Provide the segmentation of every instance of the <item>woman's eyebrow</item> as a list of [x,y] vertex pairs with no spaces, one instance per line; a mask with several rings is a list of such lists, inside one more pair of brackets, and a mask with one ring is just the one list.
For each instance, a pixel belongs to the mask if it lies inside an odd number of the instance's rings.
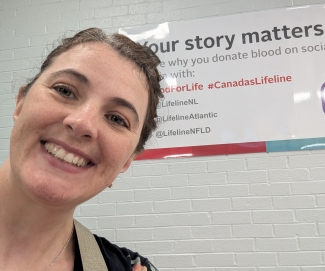
[[51,73],[50,76],[51,79],[54,79],[60,76],[65,75],[72,76],[76,78],[76,79],[89,86],[90,84],[90,82],[86,76],[73,69],[63,69],[65,70],[61,70]]
[[136,118],[137,126],[139,123],[139,116],[136,109],[133,104],[126,100],[122,98],[117,97],[113,97],[111,100],[114,104],[125,107],[132,111],[134,114]]

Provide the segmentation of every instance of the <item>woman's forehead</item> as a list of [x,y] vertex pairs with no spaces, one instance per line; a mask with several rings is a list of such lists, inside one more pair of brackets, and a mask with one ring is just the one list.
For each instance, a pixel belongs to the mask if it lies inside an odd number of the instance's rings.
[[100,42],[90,42],[77,45],[59,55],[55,58],[50,66],[59,66],[63,65],[79,67],[77,68],[81,69],[86,68],[92,65],[96,66],[96,72],[107,72],[119,70],[124,73],[127,71],[132,71],[132,74],[135,76],[147,87],[147,82],[146,77],[139,67],[135,63],[123,56],[116,50],[110,47],[108,44]]

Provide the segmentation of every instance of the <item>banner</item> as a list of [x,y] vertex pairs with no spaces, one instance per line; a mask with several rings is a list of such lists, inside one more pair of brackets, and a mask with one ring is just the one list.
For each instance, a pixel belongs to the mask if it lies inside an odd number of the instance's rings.
[[[165,23],[157,25],[120,29],[120,33],[125,34],[135,41],[152,49],[160,58],[162,62],[159,69],[164,78],[160,85],[165,97],[159,105],[159,128],[147,146],[151,154],[148,158],[174,157],[179,155],[194,156],[193,148],[203,150],[204,155],[220,153],[215,149],[222,149],[221,153],[233,153],[250,152],[250,145],[253,151],[267,151],[267,143],[292,141],[283,145],[298,144],[302,139],[306,147],[306,139],[312,139],[314,148],[324,148],[325,124],[325,70],[324,66],[325,48],[325,5],[308,6],[240,14],[189,21]],[[237,150],[227,152],[228,148]],[[278,150],[287,150],[284,146]],[[279,145],[270,148],[278,149]]]

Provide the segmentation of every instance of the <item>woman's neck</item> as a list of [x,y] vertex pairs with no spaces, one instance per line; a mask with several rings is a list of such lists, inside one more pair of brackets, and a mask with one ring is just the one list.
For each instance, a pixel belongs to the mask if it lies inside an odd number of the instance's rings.
[[[10,173],[10,164],[8,160],[0,169],[0,270],[36,270],[43,271],[55,258],[62,249],[71,234],[73,227],[73,215],[74,209],[65,209],[60,207],[41,204],[33,199],[21,189]],[[73,266],[73,237],[56,262],[49,270],[56,270],[56,267]],[[66,270],[59,268],[57,270]]]

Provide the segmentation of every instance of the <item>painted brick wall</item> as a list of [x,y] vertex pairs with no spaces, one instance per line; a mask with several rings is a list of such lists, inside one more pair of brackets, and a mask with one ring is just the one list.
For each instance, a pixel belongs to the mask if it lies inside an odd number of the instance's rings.
[[[116,180],[112,189],[108,189],[77,208],[75,216],[95,233],[102,235],[122,246],[126,246],[147,256],[156,264],[160,271],[235,271],[324,271],[325,265],[325,150],[314,151],[220,156],[168,160],[138,161]],[[252,11],[320,3],[325,3],[324,0],[136,0],[0,0],[0,165],[8,155],[9,137],[11,129],[15,93],[21,84],[34,74],[46,49],[62,34],[93,26],[102,27],[108,32],[114,32],[123,27],[171,21],[178,21]]]

